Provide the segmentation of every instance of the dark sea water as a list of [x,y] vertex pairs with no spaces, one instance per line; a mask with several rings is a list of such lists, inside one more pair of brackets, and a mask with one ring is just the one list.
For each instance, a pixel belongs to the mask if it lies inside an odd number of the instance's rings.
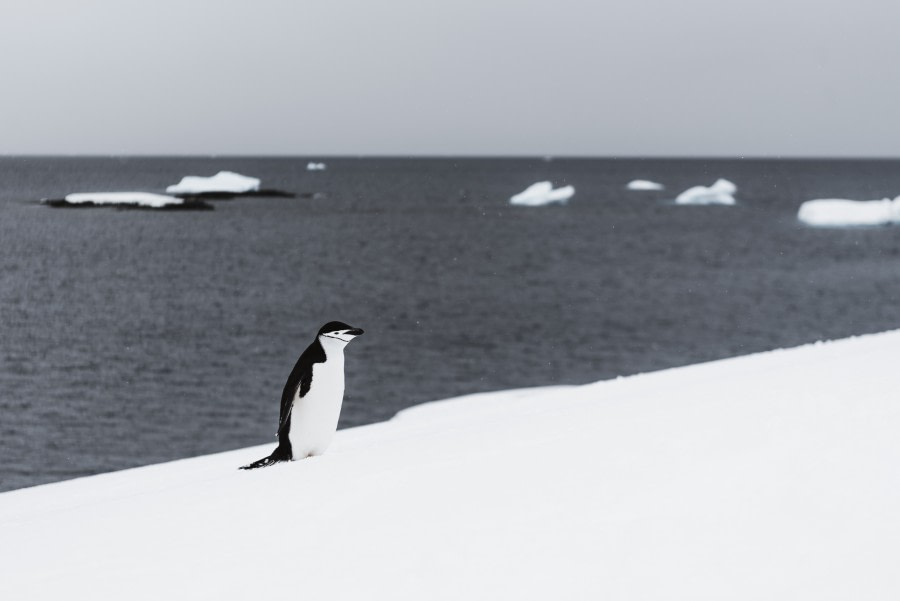
[[[3,158],[0,169],[0,490],[273,441],[281,389],[296,359],[323,322],[339,318],[368,332],[347,348],[347,392],[341,423],[343,427],[385,420],[404,407],[453,395],[516,387],[586,382],[810,342],[900,327],[900,228],[813,229],[800,226],[794,216],[801,201],[819,197],[878,198],[900,194],[900,161],[329,159],[327,172],[306,172],[306,158]],[[325,194],[314,199],[252,198],[216,202],[215,211],[181,212],[51,209],[31,201],[78,191],[161,190],[188,174],[210,175],[224,168],[261,178],[265,187]],[[509,196],[542,179],[576,186],[577,193],[567,207],[510,208]],[[669,200],[688,186],[711,183],[722,176],[738,184],[738,206],[675,206]],[[666,183],[666,192],[628,192],[623,185],[637,177]]]

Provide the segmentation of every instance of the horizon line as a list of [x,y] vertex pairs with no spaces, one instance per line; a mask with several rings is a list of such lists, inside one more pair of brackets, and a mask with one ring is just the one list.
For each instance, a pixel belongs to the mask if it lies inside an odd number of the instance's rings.
[[531,159],[549,162],[557,160],[703,160],[707,161],[726,160],[737,160],[760,161],[771,160],[806,161],[813,160],[836,161],[893,161],[900,160],[900,155],[777,155],[724,155],[610,154],[606,155],[556,154],[392,154],[365,153],[353,154],[294,154],[184,153],[163,154],[154,153],[0,153],[0,159],[65,158],[148,159],[152,158],[181,159],[316,159],[342,160],[365,159],[409,160],[527,160]]

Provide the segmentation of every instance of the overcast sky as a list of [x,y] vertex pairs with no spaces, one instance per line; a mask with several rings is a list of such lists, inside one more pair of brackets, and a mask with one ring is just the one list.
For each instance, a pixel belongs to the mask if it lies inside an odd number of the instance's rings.
[[893,0],[649,0],[645,1],[559,0],[382,0],[252,1],[3,0],[0,13],[0,153],[402,155],[567,155],[900,156],[900,3]]

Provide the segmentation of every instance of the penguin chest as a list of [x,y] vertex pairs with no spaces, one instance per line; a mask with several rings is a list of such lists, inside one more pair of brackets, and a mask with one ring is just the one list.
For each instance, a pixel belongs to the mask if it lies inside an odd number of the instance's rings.
[[330,444],[337,428],[344,392],[344,365],[342,356],[335,356],[322,363],[315,363],[312,368],[312,381],[305,397],[295,396],[292,409],[290,437],[293,459],[300,459],[313,455],[322,454]]

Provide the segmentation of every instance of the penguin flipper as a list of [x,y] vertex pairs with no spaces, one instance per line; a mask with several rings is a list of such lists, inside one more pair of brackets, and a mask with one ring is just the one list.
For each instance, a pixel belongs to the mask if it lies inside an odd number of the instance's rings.
[[268,467],[280,462],[290,461],[292,458],[290,447],[280,444],[269,456],[240,467],[241,470],[247,470],[265,467]]
[[278,436],[289,430],[289,424],[294,398],[302,398],[309,392],[312,381],[312,368],[317,363],[324,363],[327,358],[324,350],[317,339],[302,353],[291,372],[283,389],[280,406]]
[[280,408],[279,427],[276,434],[279,439],[279,445],[271,455],[247,465],[238,469],[246,470],[267,467],[279,462],[292,460],[293,456],[289,437],[292,409],[295,396],[302,398],[308,393],[312,382],[312,366],[316,363],[324,363],[327,358],[324,350],[317,338],[301,355],[289,376],[282,393]]

